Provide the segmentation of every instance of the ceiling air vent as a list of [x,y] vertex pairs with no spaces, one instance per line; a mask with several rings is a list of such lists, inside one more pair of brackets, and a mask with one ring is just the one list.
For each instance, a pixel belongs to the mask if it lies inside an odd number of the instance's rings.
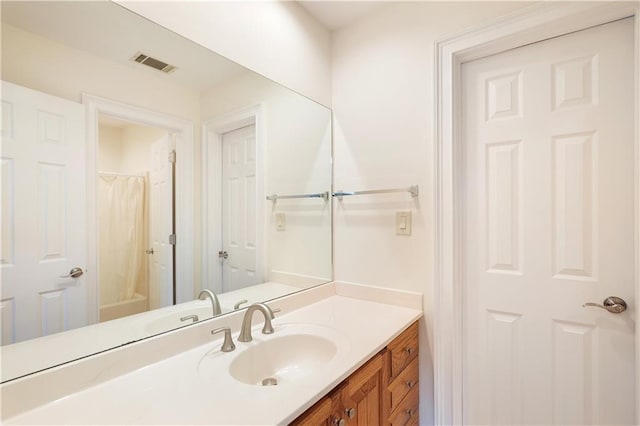
[[166,73],[170,73],[176,69],[176,67],[168,64],[155,58],[149,56],[142,53],[138,53],[131,59],[134,61],[148,66],[155,69]]

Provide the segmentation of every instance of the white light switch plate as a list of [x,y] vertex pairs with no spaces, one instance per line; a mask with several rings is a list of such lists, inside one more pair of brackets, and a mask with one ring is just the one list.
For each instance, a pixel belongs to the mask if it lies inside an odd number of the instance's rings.
[[412,211],[397,211],[396,214],[396,235],[411,235],[412,229]]
[[276,213],[275,219],[276,221],[276,230],[281,231],[287,230],[286,229],[286,218],[285,213],[279,212],[281,213]]

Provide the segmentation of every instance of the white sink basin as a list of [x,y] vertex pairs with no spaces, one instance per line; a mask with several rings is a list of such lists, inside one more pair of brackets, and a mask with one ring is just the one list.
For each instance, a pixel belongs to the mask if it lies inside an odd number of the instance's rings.
[[241,353],[231,362],[229,369],[231,376],[242,383],[253,385],[279,385],[298,380],[314,373],[320,367],[326,364],[335,357],[337,350],[336,344],[324,337],[310,334],[289,334],[263,341]]
[[[208,382],[221,383],[226,381],[241,386],[284,386],[306,380],[312,380],[325,374],[350,351],[351,344],[344,334],[334,328],[310,323],[290,323],[274,324],[275,333],[268,335],[261,334],[261,325],[252,330],[253,340],[245,343],[236,341],[237,334],[233,337],[237,348],[232,352],[221,352],[222,337],[221,335],[214,345],[198,362],[198,375]],[[220,376],[221,371],[228,371],[224,378]]]

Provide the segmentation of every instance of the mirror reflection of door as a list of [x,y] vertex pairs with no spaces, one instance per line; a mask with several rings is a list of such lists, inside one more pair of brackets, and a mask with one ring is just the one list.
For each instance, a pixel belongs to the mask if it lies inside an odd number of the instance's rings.
[[0,302],[1,344],[6,345],[56,333],[86,325],[90,307],[85,302],[88,293],[86,276],[81,272],[86,268],[85,187],[85,111],[81,104],[2,81],[1,175]]
[[175,216],[174,201],[174,169],[175,163],[170,136],[166,133],[151,144],[151,172],[150,176],[151,196],[149,248],[146,252],[148,256],[150,277],[149,286],[149,300],[150,310],[175,304],[175,284],[174,263],[175,257],[173,241],[169,240],[174,233],[174,220]]
[[220,259],[222,263],[222,291],[226,292],[261,283],[263,279],[261,272],[257,267],[257,256],[259,251],[257,245],[257,235],[262,221],[257,221],[256,202],[256,126],[253,124],[225,133],[222,138],[222,249],[220,255]]
[[173,165],[171,154],[171,138],[166,130],[136,124],[101,115],[99,120],[98,179],[98,276],[100,321],[106,321],[173,304],[173,246],[169,236],[173,233]]

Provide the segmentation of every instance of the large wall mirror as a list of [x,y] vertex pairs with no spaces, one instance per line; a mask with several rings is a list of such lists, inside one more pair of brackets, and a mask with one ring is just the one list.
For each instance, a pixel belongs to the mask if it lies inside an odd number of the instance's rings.
[[2,141],[0,290],[2,382],[254,304],[332,280],[331,226],[331,112],[327,108],[175,34],[111,2],[2,2]]

